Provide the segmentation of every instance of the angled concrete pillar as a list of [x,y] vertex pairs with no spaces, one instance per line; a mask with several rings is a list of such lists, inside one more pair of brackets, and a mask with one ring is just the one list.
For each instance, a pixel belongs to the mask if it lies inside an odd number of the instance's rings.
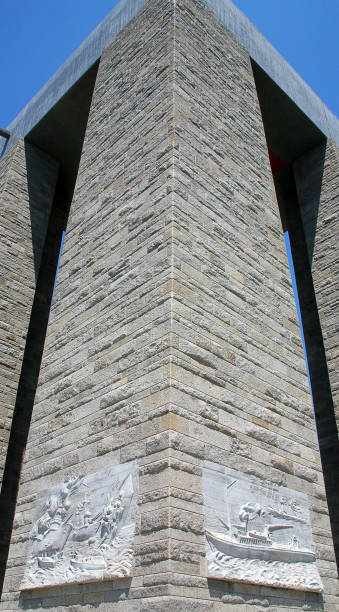
[[[334,609],[335,567],[316,433],[280,220],[249,56],[244,47],[201,2],[151,0],[104,50],[98,73],[50,322],[22,477],[1,609],[47,609],[142,611],[165,610],[224,611],[252,605],[274,610]],[[308,495],[313,539],[317,547],[317,567],[325,588],[323,593],[208,578],[205,543],[206,499],[203,495],[202,476],[207,460],[222,469],[239,471],[256,482],[268,482]],[[132,577],[86,583],[21,590],[32,523],[39,494],[52,488],[131,461],[138,461],[139,483]]]

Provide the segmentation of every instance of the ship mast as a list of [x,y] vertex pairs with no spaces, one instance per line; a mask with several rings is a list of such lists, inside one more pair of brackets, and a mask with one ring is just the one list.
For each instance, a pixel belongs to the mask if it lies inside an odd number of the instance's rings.
[[228,490],[238,481],[235,479],[229,484],[226,483],[225,486],[226,491],[224,492],[224,497],[225,499],[225,494],[226,492],[226,498],[225,503],[227,510],[227,516],[229,528],[231,533],[230,535],[232,536],[231,521],[231,517],[229,501],[229,495]]

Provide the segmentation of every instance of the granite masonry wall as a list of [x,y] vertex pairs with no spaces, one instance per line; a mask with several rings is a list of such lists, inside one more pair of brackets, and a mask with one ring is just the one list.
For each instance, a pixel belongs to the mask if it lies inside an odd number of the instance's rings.
[[[336,586],[335,565],[315,427],[280,220],[249,56],[244,48],[200,1],[151,0],[105,49],[99,67],[47,337],[29,439],[23,469],[1,610],[116,610],[120,612],[262,610],[333,610]],[[201,480],[203,458],[308,494],[319,569],[325,588],[324,595],[206,579],[203,503]],[[39,491],[62,481],[68,475],[87,474],[134,459],[140,459],[140,484],[133,578],[20,592],[35,501]]]

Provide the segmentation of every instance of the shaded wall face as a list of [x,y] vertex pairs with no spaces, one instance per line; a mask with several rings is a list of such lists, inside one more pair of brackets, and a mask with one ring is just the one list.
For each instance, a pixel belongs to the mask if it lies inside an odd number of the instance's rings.
[[[336,360],[338,344],[336,303],[338,274],[337,240],[339,225],[337,210],[339,191],[338,171],[339,173],[338,149],[333,141],[330,140],[298,159],[294,164],[294,170],[296,186],[311,271],[325,347],[330,380],[335,406],[338,411],[338,375],[336,367]],[[339,415],[336,411],[337,420]]]
[[336,362],[337,356],[336,293],[337,277],[337,251],[338,217],[336,209],[338,198],[338,150],[334,142],[326,139],[323,133],[256,63],[252,61],[253,69],[268,146],[270,150],[272,171],[284,230],[289,232],[294,270],[296,278],[315,415],[333,534],[337,551],[337,563],[339,563],[338,516],[338,465],[339,457]]
[[[339,499],[338,488],[339,452],[338,429],[339,425],[338,390],[338,312],[337,305],[338,283],[338,258],[337,253],[339,180],[338,149],[333,141],[329,140],[300,157],[294,164],[294,175],[300,215],[300,229],[302,234],[296,244],[296,254],[300,261],[299,268],[304,271],[299,280],[300,292],[304,296],[303,309],[312,387],[314,397],[317,426],[333,534],[337,557],[339,563],[339,526],[338,507]],[[300,250],[304,238],[307,254],[302,258]],[[307,291],[308,282],[312,284],[311,291]],[[292,232],[297,230],[294,224]],[[309,279],[307,283],[307,272]]]
[[[202,4],[188,0],[179,4],[151,0],[106,49],[99,68],[47,338],[29,440],[24,463],[16,517],[21,532],[14,531],[10,553],[4,598],[10,608],[79,605],[90,609],[94,601],[100,609],[114,604],[126,610],[160,610],[167,609],[226,610],[235,601],[245,604],[254,599],[277,610],[312,604],[330,610],[333,603],[333,558],[314,422],[285,250],[249,55]],[[206,459],[308,494],[314,539],[318,547],[318,566],[326,587],[325,605],[321,596],[279,589],[264,591],[259,587],[206,579],[203,496],[201,487],[202,461]],[[135,541],[135,563],[133,579],[20,594],[28,540],[34,513],[34,503],[39,491],[57,484],[71,474],[88,474],[135,459],[139,460],[140,489]]]

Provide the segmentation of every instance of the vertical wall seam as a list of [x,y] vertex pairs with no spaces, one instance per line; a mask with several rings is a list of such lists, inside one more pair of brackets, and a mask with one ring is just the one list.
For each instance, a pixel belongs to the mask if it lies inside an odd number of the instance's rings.
[[[173,343],[172,329],[173,331],[173,299],[174,295],[173,288],[174,254],[174,177],[175,173],[174,164],[175,130],[174,132],[172,142],[171,180],[171,212],[170,235],[171,235],[170,242],[170,276],[171,280],[170,303],[170,332],[171,336],[170,343]],[[173,127],[175,122],[175,81],[176,59],[176,0],[172,0],[173,4],[173,9],[172,26],[173,30],[172,49],[172,81],[170,86],[172,90],[171,94],[172,96],[172,107]],[[172,386],[172,354],[169,355],[169,386]]]

